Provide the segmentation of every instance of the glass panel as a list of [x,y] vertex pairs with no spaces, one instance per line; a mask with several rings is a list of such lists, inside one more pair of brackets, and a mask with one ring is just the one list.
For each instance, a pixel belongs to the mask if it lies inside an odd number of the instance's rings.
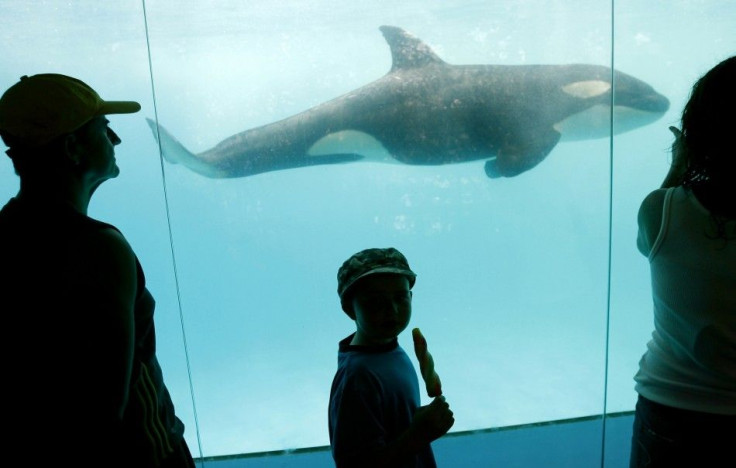
[[[244,130],[276,122],[380,80],[391,68],[391,50],[378,27],[400,26],[426,43],[449,65],[611,64],[611,6],[609,2],[526,1],[501,5],[486,1],[146,1],[156,106],[152,97],[142,2],[0,1],[0,83],[5,90],[23,74],[57,72],[79,76],[110,99],[137,99],[144,107],[136,116],[111,116],[112,125],[124,143],[116,150],[121,177],[102,186],[90,206],[90,215],[121,227],[142,261],[150,288],[157,300],[158,354],[195,457],[266,451],[328,444],[326,420],[329,387],[335,369],[337,342],[355,329],[340,309],[335,292],[337,268],[351,253],[369,246],[397,246],[418,273],[411,326],[422,327],[454,411],[454,432],[573,418],[603,413],[606,346],[610,140],[606,112],[563,127],[563,134],[582,123],[598,122],[598,138],[559,142],[544,161],[513,178],[487,178],[483,160],[435,165],[357,161],[280,170],[222,180],[164,161],[164,186],[158,147],[145,117],[156,120],[195,155]],[[671,106],[661,119],[615,136],[613,157],[613,267],[607,412],[631,411],[635,397],[632,377],[651,330],[651,303],[646,262],[635,249],[636,211],[643,196],[659,184],[669,162],[667,125],[676,124],[693,80],[733,50],[729,40],[736,8],[730,1],[616,2],[615,68],[647,82],[670,100]],[[507,89],[512,102],[528,111],[560,109],[559,86],[530,102],[531,87],[515,88],[502,79],[493,89]],[[0,200],[9,199],[19,186],[10,164],[0,164]],[[460,117],[429,119],[426,138],[440,137]],[[564,88],[567,97],[603,90],[597,80]],[[530,117],[523,144],[535,139],[542,131]],[[411,340],[407,329],[399,343],[411,354]],[[178,268],[179,296],[172,266],[172,243]],[[545,71],[542,83],[560,76],[554,68]],[[195,423],[190,383],[195,393],[199,427]],[[405,132],[407,121],[392,125],[397,133]],[[364,114],[381,116],[381,106]],[[627,122],[617,116],[617,131]],[[354,112],[339,122],[355,121]],[[169,214],[173,231],[170,239],[167,224]]]
[[734,53],[733,28],[736,17],[736,4],[727,0],[706,2],[696,1],[649,2],[645,3],[628,0],[615,0],[615,61],[617,68],[644,78],[670,100],[670,110],[655,124],[615,137],[614,144],[612,278],[609,371],[608,412],[632,411],[636,400],[633,377],[653,329],[652,303],[648,263],[636,248],[638,208],[643,198],[662,183],[671,162],[670,148],[673,138],[667,126],[680,126],[680,117],[691,88],[697,79],[716,64]]
[[[211,178],[181,164],[165,163],[174,241],[203,449],[206,456],[326,445],[328,392],[336,364],[337,342],[355,329],[340,309],[336,291],[336,270],[349,255],[363,248],[395,246],[404,252],[418,275],[411,326],[422,327],[457,420],[453,432],[602,414],[606,326],[610,122],[605,112],[596,119],[599,138],[559,143],[539,165],[512,178],[487,178],[482,159],[459,164],[423,165],[364,161],[281,170],[234,178]],[[489,2],[398,2],[378,1],[178,2],[148,1],[147,5],[159,122],[185,149],[169,141],[170,157],[185,161],[239,132],[277,122],[348,93],[362,100],[366,85],[382,78],[391,68],[391,52],[378,26],[401,26],[431,47],[440,58],[452,65],[610,64],[610,5],[536,1],[500,5]],[[504,149],[510,153],[551,137],[551,122],[537,123],[534,112],[554,112],[593,93],[607,105],[604,78],[585,73],[568,83],[556,67],[535,75],[536,83],[503,77],[498,70],[488,72],[492,93],[507,93],[500,101],[446,117],[461,101],[446,100],[447,109],[428,109],[425,138],[442,138],[448,127],[468,119],[467,132],[494,133],[499,125],[484,125],[482,117],[509,103],[509,114],[523,108],[524,119]],[[397,98],[387,90],[367,100],[367,108],[342,115],[333,123],[335,130],[348,129],[362,118],[388,119],[386,109]],[[412,121],[398,121],[373,132],[388,145],[392,133],[407,134]],[[300,145],[307,119],[297,128],[291,120],[283,125],[294,132],[291,143]],[[466,83],[480,99],[484,81]],[[412,352],[409,331],[400,335],[401,346]],[[416,102],[420,106],[444,92],[439,89]],[[256,133],[249,133],[250,146],[258,145]],[[586,122],[579,119],[565,133]],[[447,150],[436,150],[440,162]]]

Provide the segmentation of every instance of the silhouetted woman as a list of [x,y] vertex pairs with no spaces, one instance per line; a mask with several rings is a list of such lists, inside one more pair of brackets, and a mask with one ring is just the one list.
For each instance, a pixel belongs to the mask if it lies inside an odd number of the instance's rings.
[[639,231],[637,245],[650,262],[654,311],[654,331],[641,360],[635,379],[638,396],[633,432],[630,467],[701,467],[736,466],[736,290],[736,110],[736,57],[731,57],[718,64],[695,83],[682,115],[682,132],[674,127],[673,163],[660,189],[653,191],[644,199],[638,214]]

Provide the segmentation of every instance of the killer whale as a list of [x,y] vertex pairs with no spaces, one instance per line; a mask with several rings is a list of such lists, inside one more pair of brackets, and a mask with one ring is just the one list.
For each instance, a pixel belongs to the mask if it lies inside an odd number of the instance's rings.
[[601,138],[638,128],[659,119],[669,108],[668,99],[637,78],[605,66],[588,64],[538,65],[452,65],[444,61],[423,41],[399,27],[380,26],[392,54],[392,67],[386,75],[362,87],[285,119],[241,132],[198,154],[192,153],[157,122],[147,119],[165,159],[170,163],[181,164],[202,175],[213,178],[244,177],[266,172],[316,165],[345,163],[364,160],[421,165],[437,165],[485,160],[485,173],[491,178],[516,176],[538,165],[560,141]]

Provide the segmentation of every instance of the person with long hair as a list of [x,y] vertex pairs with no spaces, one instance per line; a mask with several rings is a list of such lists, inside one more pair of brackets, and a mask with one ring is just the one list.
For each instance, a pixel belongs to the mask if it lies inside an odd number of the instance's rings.
[[681,130],[670,126],[675,138],[672,149],[673,161],[661,187],[647,195],[641,204],[638,215],[638,250],[649,259],[654,310],[654,330],[635,376],[635,389],[638,394],[634,419],[630,463],[631,468],[736,466],[736,452],[733,447],[736,440],[736,151],[733,140],[736,129],[736,56],[724,60],[710,70],[695,83],[682,113]]

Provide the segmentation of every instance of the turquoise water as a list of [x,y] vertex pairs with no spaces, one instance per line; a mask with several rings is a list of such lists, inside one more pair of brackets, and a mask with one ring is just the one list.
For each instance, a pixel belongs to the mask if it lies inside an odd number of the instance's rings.
[[[327,445],[326,408],[339,340],[354,330],[340,309],[335,290],[337,267],[353,252],[371,246],[395,246],[405,253],[417,274],[412,324],[424,331],[457,421],[453,431],[500,427],[630,410],[635,402],[632,377],[652,327],[647,264],[635,249],[637,205],[659,183],[667,170],[670,133],[695,78],[733,52],[736,5],[731,1],[523,1],[509,2],[465,1],[160,1],[76,2],[0,0],[0,85],[5,89],[24,74],[58,72],[80,77],[108,99],[136,99],[144,106],[140,114],[109,118],[124,143],[116,149],[121,175],[98,190],[89,215],[119,225],[140,257],[156,301],[160,359],[194,453],[209,456]],[[449,64],[544,64],[585,63],[609,65],[644,80],[671,100],[670,110],[654,123],[612,138],[558,144],[541,164],[516,178],[488,179],[482,161],[442,166],[361,163],[303,168],[225,180],[209,179],[162,160],[145,117],[157,119],[192,151],[199,152],[240,131],[282,119],[381,78],[391,67],[391,55],[378,26],[397,25],[422,38]],[[17,181],[7,160],[0,165],[0,199],[5,200],[17,192]],[[410,335],[405,331],[399,342],[410,351]]]

